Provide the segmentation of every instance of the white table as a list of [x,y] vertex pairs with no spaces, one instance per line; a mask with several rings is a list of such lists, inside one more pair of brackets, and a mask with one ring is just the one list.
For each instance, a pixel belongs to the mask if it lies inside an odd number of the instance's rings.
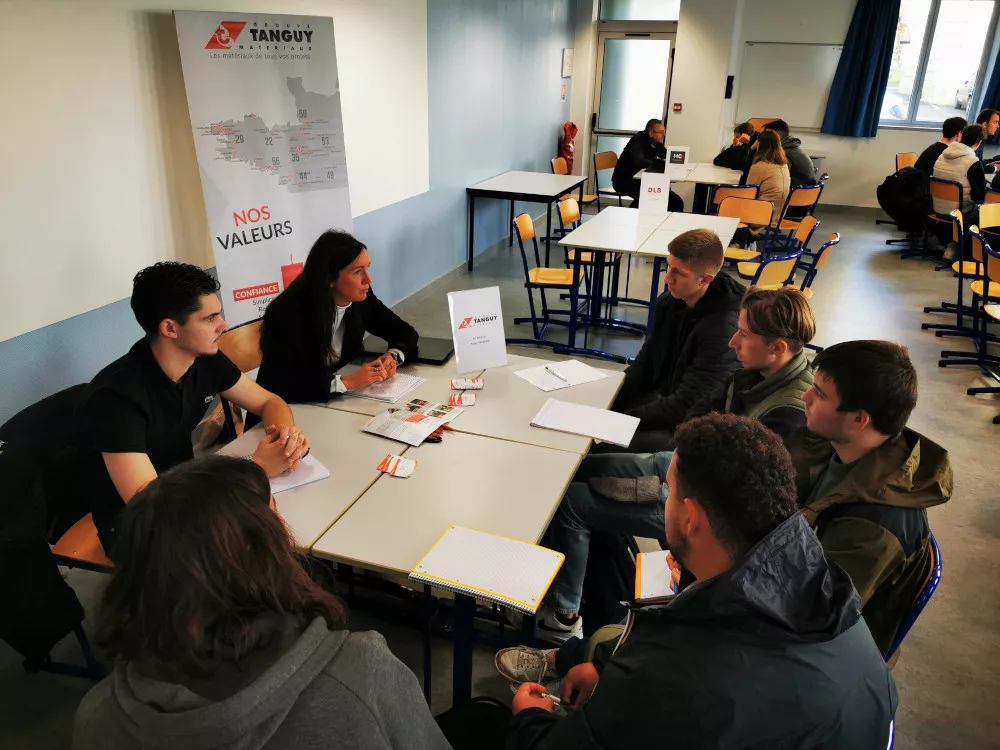
[[[428,365],[424,364],[404,365],[399,368],[399,372],[424,378],[426,382],[401,398],[397,405],[416,399],[422,399],[432,403],[447,403],[448,398],[454,392],[450,390],[450,380],[457,378],[472,378],[479,377],[482,371],[476,371],[460,375],[456,371],[456,360],[453,356],[445,365]],[[330,409],[373,416],[384,411],[392,405],[385,402],[345,395],[333,399],[321,405]]]
[[513,242],[514,201],[536,202],[546,204],[546,266],[548,262],[548,242],[551,235],[551,214],[552,204],[565,194],[578,189],[581,208],[583,199],[583,186],[587,179],[587,175],[557,175],[549,173],[518,171],[509,171],[467,187],[468,207],[468,224],[469,232],[467,266],[469,271],[473,271],[475,198],[497,198],[510,201],[510,214],[508,226],[510,246]]
[[593,441],[589,438],[531,426],[530,422],[549,398],[554,398],[604,409],[612,404],[624,379],[624,372],[605,369],[607,377],[597,381],[548,392],[542,391],[516,375],[517,371],[552,363],[552,361],[510,354],[507,366],[487,370],[482,376],[486,382],[483,390],[477,392],[477,404],[468,408],[449,425],[457,431],[585,455]]
[[[724,184],[729,185],[740,185],[742,178],[741,171],[716,166],[711,163],[691,163],[687,165],[666,165],[664,173],[670,177],[672,183],[690,183],[695,185],[694,204],[691,209],[695,213],[703,213],[707,210],[708,198],[707,186]],[[636,172],[635,179],[640,179],[645,169]]]
[[[296,424],[308,437],[311,453],[332,473],[330,478],[284,491],[275,495],[276,505],[298,547],[308,550],[379,477],[380,473],[376,468],[387,453],[399,454],[409,447],[361,432],[362,427],[370,418],[366,416],[301,404],[292,406]],[[220,454],[243,456],[252,454],[264,434],[261,424],[220,449]]]

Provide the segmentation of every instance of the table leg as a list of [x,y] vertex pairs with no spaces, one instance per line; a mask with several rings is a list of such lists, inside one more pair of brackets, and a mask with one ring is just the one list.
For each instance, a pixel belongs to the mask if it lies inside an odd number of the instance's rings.
[[545,262],[546,267],[550,267],[550,240],[552,228],[551,225],[551,212],[552,202],[550,201],[546,203],[547,210],[546,215],[545,254],[546,264]]
[[708,202],[709,186],[701,183],[695,184],[692,213],[703,214],[708,214]]
[[423,689],[425,699],[429,707],[431,701],[432,679],[432,636],[431,632],[434,602],[430,585],[424,585],[424,619],[423,666],[424,670],[423,681]]
[[[588,311],[591,324],[599,324],[601,319],[601,314],[603,303],[604,288],[603,287],[604,265],[606,255],[604,251],[592,251],[593,255],[592,287],[590,292],[591,304]],[[582,251],[577,250],[577,255]],[[596,299],[596,306],[593,304]]]
[[659,257],[655,257],[653,263],[652,276],[646,334],[647,336],[651,333],[655,315],[655,306],[659,293],[659,280],[663,259]]
[[469,272],[472,272],[473,268],[474,240],[475,196],[470,194],[469,199],[468,219],[469,229],[468,250],[467,267]]
[[462,594],[456,593],[454,598],[453,669],[453,706],[463,705],[471,701],[472,693],[472,657],[475,604],[475,598]]
[[573,267],[572,288],[570,291],[570,301],[571,307],[569,319],[568,334],[568,346],[575,349],[576,343],[576,334],[579,300],[580,260],[580,253],[578,250],[574,255]]
[[514,210],[514,202],[512,199],[510,202],[509,213],[508,232],[509,230],[508,241],[508,246],[511,247],[513,243],[513,238],[514,230],[513,232]]

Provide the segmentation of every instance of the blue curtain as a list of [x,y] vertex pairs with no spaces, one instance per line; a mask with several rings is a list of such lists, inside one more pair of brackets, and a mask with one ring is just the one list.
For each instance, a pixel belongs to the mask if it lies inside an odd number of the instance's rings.
[[[988,108],[997,109],[1000,102],[1000,54],[994,64],[990,77],[986,84],[984,95],[982,101],[981,108],[984,109]],[[996,143],[1000,138],[1000,129],[997,134],[991,138],[986,139],[992,143]],[[975,116],[974,112],[971,116]]]
[[887,87],[901,0],[858,0],[829,96],[821,133],[857,137],[876,137],[882,102]]

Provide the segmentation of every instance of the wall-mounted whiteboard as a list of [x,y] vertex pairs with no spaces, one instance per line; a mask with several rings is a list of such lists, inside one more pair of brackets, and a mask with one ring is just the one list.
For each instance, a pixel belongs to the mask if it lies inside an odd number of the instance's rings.
[[784,119],[792,129],[821,129],[829,94],[844,45],[755,42],[746,42],[742,65],[737,74],[738,102],[736,112],[736,122],[743,122],[752,118],[772,117]]

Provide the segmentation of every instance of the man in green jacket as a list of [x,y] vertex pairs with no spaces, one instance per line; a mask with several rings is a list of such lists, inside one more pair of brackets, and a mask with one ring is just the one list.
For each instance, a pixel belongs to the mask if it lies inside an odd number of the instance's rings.
[[[582,635],[582,621],[579,614],[592,530],[664,539],[664,478],[672,457],[672,452],[590,455],[583,461],[550,527],[546,544],[567,555],[539,615],[538,634],[541,639],[559,642]],[[804,393],[813,385],[813,372],[802,350],[815,334],[815,318],[810,304],[797,289],[787,288],[775,290],[750,289],[740,304],[738,329],[729,342],[743,366],[714,396],[702,401],[689,411],[684,421],[714,411],[756,418],[786,441],[805,423]]]
[[954,486],[947,450],[905,426],[917,400],[917,377],[906,348],[886,341],[849,341],[829,347],[816,357],[815,385],[805,395],[807,425],[793,439],[790,449],[795,468],[798,498],[802,513],[814,527],[828,558],[847,570],[863,601],[863,615],[881,652],[886,656],[901,623],[911,607],[930,570],[930,532],[926,509],[949,501]]

